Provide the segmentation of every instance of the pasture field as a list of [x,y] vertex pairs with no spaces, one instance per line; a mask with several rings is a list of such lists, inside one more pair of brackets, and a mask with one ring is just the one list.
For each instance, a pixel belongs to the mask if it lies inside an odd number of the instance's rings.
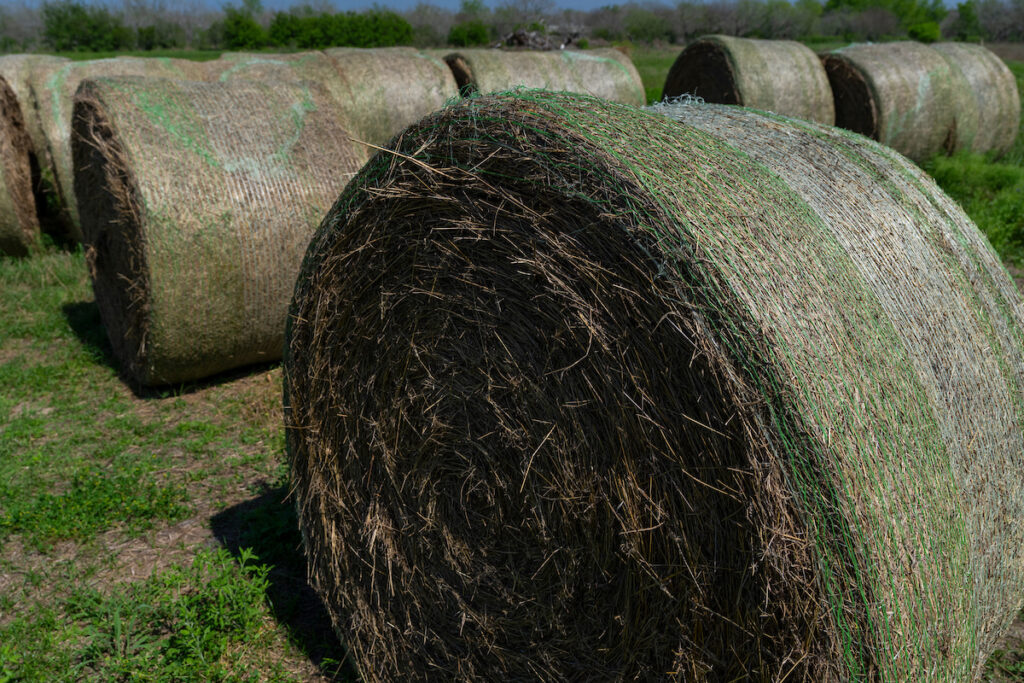
[[[251,368],[198,383],[135,394],[119,377],[92,294],[83,252],[51,247],[23,261],[0,257],[0,536],[0,681],[140,680],[289,681],[356,679],[323,609],[306,582],[300,537],[288,492],[281,408],[281,371],[278,365]],[[933,160],[925,166],[981,226],[1017,276],[1024,261],[1024,134],[1020,134],[1011,153],[999,161],[968,155]],[[1024,679],[1024,621],[1018,621],[1002,648],[988,662],[990,680],[1005,681]],[[650,99],[656,99],[678,49],[634,48],[632,54]],[[1024,93],[1024,61],[1010,64]]]

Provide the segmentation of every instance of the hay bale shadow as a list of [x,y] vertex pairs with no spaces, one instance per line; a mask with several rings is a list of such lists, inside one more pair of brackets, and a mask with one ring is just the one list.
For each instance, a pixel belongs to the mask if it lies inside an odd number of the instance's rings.
[[89,351],[96,361],[115,370],[120,369],[101,320],[99,309],[94,300],[63,304],[62,312],[69,327],[85,348]]
[[269,488],[257,497],[226,509],[211,518],[211,528],[218,541],[235,556],[239,556],[242,548],[250,548],[257,556],[259,562],[272,566],[268,579],[267,599],[276,620],[288,629],[290,639],[300,647],[328,680],[352,682],[360,680],[343,645],[337,639],[327,610],[307,580],[307,562],[301,546],[301,538],[292,500],[287,500],[287,487]]
[[68,325],[83,346],[87,349],[97,362],[116,371],[119,377],[138,399],[162,399],[170,395],[186,395],[202,391],[208,388],[264,372],[276,366],[278,361],[250,365],[234,369],[200,380],[167,386],[147,387],[140,386],[125,374],[121,365],[114,354],[101,318],[98,306],[94,300],[63,304],[62,312]]

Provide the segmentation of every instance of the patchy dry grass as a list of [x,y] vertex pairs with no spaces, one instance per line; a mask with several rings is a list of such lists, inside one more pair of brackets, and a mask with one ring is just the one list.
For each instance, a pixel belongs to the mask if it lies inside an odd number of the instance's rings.
[[118,376],[92,297],[83,256],[54,250],[27,260],[0,260],[0,486],[0,680],[307,680],[352,678],[326,616],[306,582],[294,512],[287,500],[278,367],[265,367],[216,378],[210,382],[137,395]]

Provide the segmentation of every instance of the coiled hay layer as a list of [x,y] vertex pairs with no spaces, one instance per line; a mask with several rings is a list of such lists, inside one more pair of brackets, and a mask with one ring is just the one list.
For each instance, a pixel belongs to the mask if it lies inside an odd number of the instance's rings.
[[951,151],[955,144],[955,113],[970,95],[963,80],[955,77],[948,63],[939,53],[927,46],[916,42],[904,41],[882,44],[856,44],[822,55],[835,100],[836,125],[872,138],[919,162],[939,153]]
[[461,93],[489,93],[523,87],[587,94],[612,101],[639,106],[645,104],[645,94],[641,79],[630,59],[617,49],[599,49],[583,51],[507,51],[492,49],[475,49],[450,53],[444,57],[452,71]]
[[831,88],[820,59],[811,49],[798,42],[749,39],[718,35],[704,36],[687,46],[677,58],[667,76],[663,92],[669,98],[689,94],[702,98],[706,102],[746,106],[831,125],[836,121]]
[[143,386],[188,381],[241,365],[280,358],[287,306],[304,249],[313,230],[366,155],[348,141],[349,132],[339,124],[330,96],[313,84],[240,81],[213,84],[127,77],[85,81],[75,99],[73,147],[76,191],[81,200],[83,226],[96,298],[110,341],[126,375]]
[[46,144],[37,109],[36,96],[41,87],[41,83],[45,81],[51,73],[68,63],[69,59],[45,55],[17,54],[0,56],[0,74],[8,83],[16,95],[24,125],[31,139],[33,152],[44,160],[40,163],[45,163]]
[[0,254],[25,255],[39,242],[39,223],[36,215],[35,202],[32,190],[32,177],[30,155],[31,141],[27,133],[16,94],[4,78],[0,75]]
[[995,54],[983,46],[969,43],[935,43],[931,47],[940,53],[950,65],[955,75],[962,77],[971,96],[957,101],[963,104],[956,113],[956,150],[963,149],[978,153],[995,152],[999,154],[1005,153],[1012,146],[1020,127],[1021,105],[1015,77],[1003,61]]
[[177,59],[147,59],[131,57],[116,58],[68,63],[55,70],[50,70],[46,78],[34,82],[35,94],[42,130],[58,196],[65,213],[64,218],[72,238],[78,241],[82,240],[81,223],[74,190],[71,148],[71,129],[73,98],[80,83],[87,78],[127,76],[145,76],[156,78],[199,80],[203,77],[205,67],[200,63]]
[[931,181],[889,149],[827,127],[713,105],[673,110],[681,121],[589,97],[523,91],[463,101],[406,130],[395,152],[374,157],[346,190],[313,238],[297,282],[286,341],[284,413],[297,507],[313,580],[365,679],[650,679],[721,680],[966,680],[977,675],[994,641],[1020,606],[1024,502],[1021,487],[1024,363],[1024,304],[985,239]]
[[325,51],[326,55],[333,60],[344,84],[345,94],[342,105],[352,122],[353,130],[360,140],[375,145],[385,145],[392,137],[428,114],[443,107],[447,101],[458,96],[458,89],[451,71],[442,60],[427,53],[410,48],[355,49],[351,48],[333,48]]

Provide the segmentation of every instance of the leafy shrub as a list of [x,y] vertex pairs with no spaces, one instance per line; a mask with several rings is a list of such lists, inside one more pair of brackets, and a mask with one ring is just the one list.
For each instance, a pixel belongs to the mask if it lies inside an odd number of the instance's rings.
[[316,15],[306,12],[277,12],[268,30],[270,43],[282,47],[288,46],[306,49],[314,49],[339,46],[364,47],[386,47],[400,45],[411,45],[413,41],[413,30],[408,21],[391,11],[376,9],[361,13],[350,12],[333,14],[323,13]]
[[457,47],[469,47],[483,45],[487,44],[490,39],[490,33],[488,28],[481,20],[470,20],[453,25],[449,32],[447,41],[451,45]]
[[268,38],[266,33],[250,12],[245,9],[238,9],[230,6],[225,8],[225,18],[223,24],[224,45],[230,49],[251,49],[263,47],[268,44]]
[[43,29],[43,41],[49,47],[58,51],[112,51],[134,47],[135,33],[125,25],[120,17],[112,14],[104,7],[90,7],[74,0],[59,0],[55,2],[45,2],[42,7]]
[[932,43],[941,39],[941,32],[939,24],[933,21],[926,21],[913,24],[908,27],[908,34],[910,38],[925,43]]

